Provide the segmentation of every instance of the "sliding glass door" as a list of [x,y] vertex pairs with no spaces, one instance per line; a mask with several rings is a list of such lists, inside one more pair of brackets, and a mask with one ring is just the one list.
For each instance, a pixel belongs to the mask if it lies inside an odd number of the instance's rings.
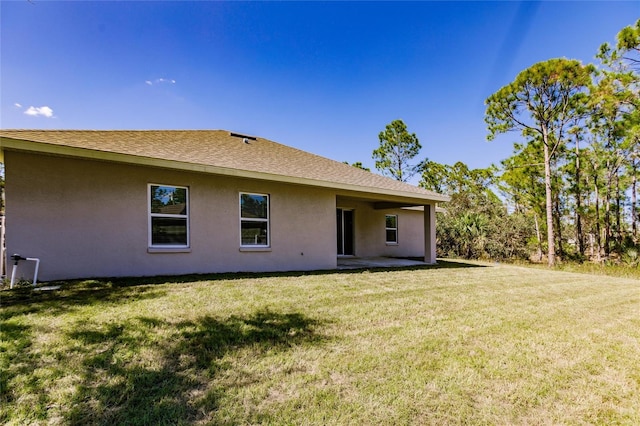
[[337,255],[354,255],[354,211],[338,208],[336,212],[337,228]]

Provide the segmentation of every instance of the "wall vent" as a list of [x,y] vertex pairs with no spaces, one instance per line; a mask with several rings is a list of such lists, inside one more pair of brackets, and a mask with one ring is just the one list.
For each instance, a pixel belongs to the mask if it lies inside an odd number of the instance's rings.
[[229,133],[231,137],[235,137],[242,138],[244,143],[246,143],[248,144],[250,140],[252,141],[256,141],[257,139],[256,137],[250,136],[232,132]]

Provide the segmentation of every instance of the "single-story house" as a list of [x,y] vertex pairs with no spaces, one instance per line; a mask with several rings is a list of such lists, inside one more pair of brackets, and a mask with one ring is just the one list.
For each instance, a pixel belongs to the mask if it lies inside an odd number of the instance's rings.
[[[436,263],[435,205],[449,197],[261,138],[224,131],[92,131],[68,130],[0,130],[0,150],[5,168],[6,253],[40,259],[39,280],[97,277],[169,275],[200,273],[336,269],[339,256],[424,257],[426,263]],[[29,261],[17,265],[28,276]]]

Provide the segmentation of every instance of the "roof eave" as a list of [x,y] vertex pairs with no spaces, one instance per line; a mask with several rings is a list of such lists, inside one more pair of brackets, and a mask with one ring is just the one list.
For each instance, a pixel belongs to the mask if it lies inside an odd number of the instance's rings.
[[340,190],[374,195],[382,195],[396,199],[409,199],[416,205],[450,201],[450,197],[440,194],[434,194],[424,195],[411,192],[390,190],[372,187],[290,176],[202,164],[156,158],[82,148],[18,139],[0,137],[0,150],[12,150],[89,159],[164,168],[205,173],[225,176],[246,178],[301,185]]

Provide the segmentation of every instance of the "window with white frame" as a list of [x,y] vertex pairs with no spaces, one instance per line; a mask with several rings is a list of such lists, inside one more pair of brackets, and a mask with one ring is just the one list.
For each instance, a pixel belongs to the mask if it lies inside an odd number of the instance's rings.
[[182,248],[189,247],[188,192],[188,188],[186,187],[155,184],[149,184],[149,247],[166,248]]
[[269,195],[264,194],[240,193],[240,242],[242,247],[269,247],[270,243],[269,234]]
[[386,243],[391,244],[398,244],[398,215],[386,215],[385,218],[386,242]]

